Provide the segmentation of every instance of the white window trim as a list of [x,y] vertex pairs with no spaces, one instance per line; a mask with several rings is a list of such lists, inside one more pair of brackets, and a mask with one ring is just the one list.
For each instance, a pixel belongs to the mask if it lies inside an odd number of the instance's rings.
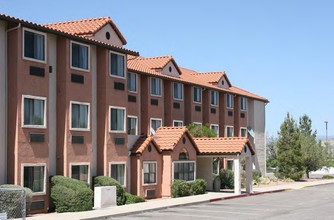
[[[128,78],[126,77],[127,61],[125,54],[120,53],[113,51],[109,51],[109,76],[111,77],[123,79],[124,79]],[[124,65],[123,76],[120,76],[111,74],[111,54],[116,54],[122,56],[123,56],[124,61]]]
[[[70,68],[76,70],[87,72],[90,72],[90,45],[85,44],[74,41],[70,41]],[[73,43],[76,44],[88,47],[88,69],[85,69],[72,66],[72,45]]]
[[[246,112],[247,110],[247,98],[245,97],[241,97],[240,99],[240,110]],[[241,107],[243,106],[241,105],[243,98],[245,101],[245,109],[242,109]]]
[[[202,104],[203,94],[202,88],[197,86],[193,86],[193,87],[192,91],[193,95],[192,99],[193,103],[200,104]],[[201,100],[202,101],[198,102],[194,100],[195,99],[194,88],[198,88],[200,91]]]
[[176,123],[174,122],[182,123],[181,127],[182,126],[184,125],[184,124],[182,120],[173,120],[173,126],[176,126],[174,124]]
[[[218,107],[219,105],[219,92],[214,90],[211,90],[210,95],[210,102],[211,106]],[[212,96],[211,98],[212,92],[211,94],[212,91],[216,93],[217,95],[217,104],[212,104],[211,101]]]
[[[155,77],[150,77],[149,82],[150,80],[149,84],[150,82],[150,95],[154,97],[162,97],[163,93],[163,86],[162,79]],[[153,78],[160,81],[160,86],[161,92],[160,90],[160,95],[158,95],[152,94],[152,86],[151,81],[152,83],[151,79]]]
[[[174,100],[183,101],[184,93],[184,87],[183,83],[179,82],[173,82],[173,98]],[[175,83],[180,84],[181,84],[181,90],[182,98],[181,99],[177,98],[174,97],[174,85]]]
[[[28,95],[22,95],[22,99],[21,114],[21,119],[22,123],[21,123],[23,128],[37,128],[46,129],[47,127],[47,120],[46,116],[47,108],[47,98],[45,97],[36,96]],[[43,100],[44,102],[44,125],[25,125],[24,122],[24,99],[27,98],[40,100]]]
[[173,161],[172,164],[173,164],[172,167],[172,181],[174,181],[174,164],[181,163],[194,163],[194,180],[190,181],[186,181],[189,182],[194,182],[196,179],[196,173],[197,169],[196,165],[196,161],[188,160],[183,160],[181,161]]
[[[134,74],[136,78],[136,91],[133,91],[129,90],[129,89],[128,87],[128,92],[132,93],[136,93],[137,95],[138,91],[138,74],[136,73],[130,72],[127,74]],[[116,77],[114,75],[111,76]]]
[[210,124],[210,130],[211,128],[213,131],[212,126],[216,126],[218,128],[217,131],[217,137],[219,137],[219,124]]
[[124,174],[124,185],[121,186],[125,188],[127,184],[126,185],[127,181],[127,169],[126,162],[109,162],[109,177],[111,177],[111,165],[120,165],[124,164],[125,165]]
[[245,127],[240,127],[240,130],[239,137],[243,137],[240,135],[242,134],[241,130],[244,129],[246,130],[246,136],[244,137],[247,137],[248,129]]
[[[153,128],[152,127],[152,120],[156,120],[161,122],[161,128],[163,126],[162,121],[162,119],[160,118],[150,118],[150,132]],[[155,132],[156,132],[156,131],[155,130]]]
[[88,182],[87,182],[90,186],[90,178],[91,180],[90,173],[90,163],[88,162],[72,162],[74,163],[70,163],[69,170],[69,174],[71,179],[72,177],[72,166],[88,165]]
[[[23,46],[22,49],[22,57],[25,61],[26,60],[42,63],[47,63],[47,34],[42,32],[37,31],[27,28],[23,28],[22,35]],[[43,35],[45,40],[44,51],[44,60],[41,60],[28,57],[25,57],[24,52],[25,44],[24,35],[25,31],[32,32],[38,34]]]
[[225,126],[225,137],[229,137],[227,135],[227,128],[232,128],[232,136],[230,137],[234,137],[234,127],[232,126]]
[[[109,132],[112,133],[127,133],[127,118],[126,109],[125,107],[115,106],[109,106]],[[111,109],[119,109],[124,110],[124,117],[123,121],[124,129],[123,131],[115,130],[111,130]]]
[[46,195],[46,172],[47,168],[46,167],[46,163],[22,163],[21,166],[21,186],[24,187],[24,167],[41,166],[45,167],[44,168],[44,177],[43,192],[34,192],[31,194],[36,195]]
[[[142,168],[142,182],[143,186],[146,186],[157,185],[158,181],[158,168],[157,161],[143,161]],[[144,164],[151,164],[149,163],[154,163],[156,166],[156,171],[155,178],[156,182],[154,183],[144,183]]]
[[[226,108],[229,109],[234,109],[234,95],[232,94],[227,93],[226,96]],[[227,104],[227,100],[228,100],[227,96],[229,96],[230,95],[232,99],[231,98],[232,102],[232,107],[228,107]]]
[[[77,131],[90,131],[90,103],[85,102],[71,101],[70,102],[70,119],[69,117],[70,123],[69,121],[70,125],[70,130]],[[87,128],[72,128],[72,104],[87,105],[88,107],[88,109]]]
[[135,135],[138,135],[138,116],[128,115],[127,118],[135,118],[136,120],[136,126]]

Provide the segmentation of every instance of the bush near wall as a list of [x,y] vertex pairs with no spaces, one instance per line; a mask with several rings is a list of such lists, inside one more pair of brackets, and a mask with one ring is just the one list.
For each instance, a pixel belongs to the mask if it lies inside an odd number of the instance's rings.
[[203,194],[205,193],[207,184],[205,180],[201,179],[197,179],[193,182],[188,182],[184,180],[181,180],[177,179],[173,181],[172,188],[172,197],[174,198],[187,196],[194,195]]
[[56,208],[56,212],[74,212],[91,210],[93,205],[93,192],[86,183],[78,180],[67,177],[61,176],[53,176],[51,179],[51,198]]
[[206,190],[207,182],[203,179],[196,179],[195,181],[191,183],[190,188],[190,192],[192,195],[205,194]]
[[136,203],[145,202],[145,199],[144,198],[139,196],[133,195],[127,192],[125,192],[126,202],[126,204],[131,204]]
[[219,174],[221,181],[221,189],[234,189],[234,172],[232,170],[226,169],[221,169]]
[[126,200],[125,191],[122,185],[116,180],[110,177],[106,176],[98,176],[94,178],[94,187],[105,186],[116,186],[117,202],[117,206],[126,204]]

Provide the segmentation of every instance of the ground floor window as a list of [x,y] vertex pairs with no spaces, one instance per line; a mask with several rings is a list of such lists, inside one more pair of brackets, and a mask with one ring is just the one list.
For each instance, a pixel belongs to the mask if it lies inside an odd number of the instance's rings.
[[45,165],[24,165],[23,172],[23,186],[29,188],[34,192],[32,193],[41,193],[45,192]]
[[174,179],[179,179],[189,181],[193,181],[195,178],[195,162],[175,162],[174,165]]
[[112,163],[110,166],[110,176],[114,179],[118,181],[122,186],[125,186],[125,173],[126,164],[124,163]]
[[216,175],[219,175],[219,158],[213,158],[212,165],[212,173]]
[[144,180],[144,184],[156,184],[157,182],[157,162],[144,162],[143,164]]
[[75,179],[89,183],[89,165],[87,164],[79,164],[77,165],[71,165],[71,178]]

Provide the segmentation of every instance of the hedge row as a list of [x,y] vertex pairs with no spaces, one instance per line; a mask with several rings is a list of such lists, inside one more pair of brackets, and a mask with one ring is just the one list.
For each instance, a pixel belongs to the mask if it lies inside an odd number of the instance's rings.
[[184,180],[177,180],[179,179],[175,180],[174,181],[172,185],[172,197],[174,198],[188,196],[193,195],[204,194],[206,191],[207,182],[203,179],[197,179],[193,182],[187,182]]

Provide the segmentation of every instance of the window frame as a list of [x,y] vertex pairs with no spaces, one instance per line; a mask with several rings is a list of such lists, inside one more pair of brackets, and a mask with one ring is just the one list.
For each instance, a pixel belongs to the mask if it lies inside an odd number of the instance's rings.
[[[232,126],[225,126],[225,137],[234,137],[234,127]],[[232,136],[228,136],[228,128],[231,128],[232,130]]]
[[[173,127],[180,127],[184,126],[183,123],[184,124],[182,120],[173,120]],[[175,125],[175,123],[180,123],[183,125],[177,126],[179,125]]]
[[179,161],[173,161],[172,164],[173,164],[172,167],[172,179],[174,182],[175,178],[175,164],[189,163],[193,163],[194,165],[194,179],[192,180],[184,180],[187,182],[194,182],[196,179],[196,173],[197,169],[196,165],[196,161],[192,160],[181,160]]
[[[136,119],[136,123],[135,134],[133,135],[138,135],[138,116],[129,115],[128,114],[127,119],[132,118]],[[127,133],[128,135],[132,135],[134,134],[129,134],[128,131],[129,130],[128,121],[127,122]]]
[[[46,129],[47,127],[47,114],[46,116],[47,108],[47,98],[45,97],[38,96],[26,95],[22,95],[22,99],[21,114],[21,124],[22,128],[33,128]],[[44,102],[44,115],[43,113],[44,120],[44,124],[42,125],[25,125],[24,122],[24,116],[25,110],[24,99],[26,98],[30,99],[43,100]]]
[[[90,163],[88,162],[72,162],[74,163],[70,163],[69,170],[70,178],[74,179],[76,179],[72,177],[72,166],[88,166],[87,182],[87,184],[91,185],[90,184],[90,178],[91,180],[90,173]],[[83,181],[83,182],[85,181],[81,180],[79,181]]]
[[[157,185],[158,183],[158,166],[157,161],[143,161],[142,166],[142,182],[143,186]],[[145,178],[144,165],[147,164],[155,164],[155,171],[156,169],[155,176],[155,183],[145,183]]]
[[247,98],[245,97],[240,97],[240,110],[243,111],[247,111]]
[[[231,94],[227,93],[226,96],[226,108],[231,109],[235,108],[234,107],[234,105],[233,94]],[[228,97],[231,97],[230,102],[229,101]]]
[[[90,45],[81,43],[76,41],[72,41],[71,39],[70,44],[70,68],[76,70],[87,72],[90,72],[90,57],[91,55],[90,48],[91,50]],[[87,63],[88,61],[87,65],[87,69],[73,66],[72,59],[73,54],[72,47],[73,44],[78,44],[76,45],[84,46],[88,48],[88,52],[87,52],[88,54]]]
[[[86,102],[72,101],[70,101],[70,119],[69,117],[70,123],[70,130],[77,131],[90,131],[90,103]],[[89,106],[88,107],[87,116],[87,128],[73,128],[72,125],[72,104],[85,105]]]
[[[47,34],[42,32],[27,28],[23,27],[22,36],[22,59],[36,62],[43,63],[47,63]],[[39,34],[44,36],[44,60],[40,60],[35,58],[27,57],[25,55],[25,31],[27,31],[35,34]]]
[[[109,53],[109,76],[117,78],[126,79],[127,75],[126,77],[127,69],[127,64],[126,55],[124,54],[113,51],[110,50]],[[124,69],[123,70],[123,76],[112,74],[111,69],[111,54],[116,54],[118,56],[122,56],[123,58]]]
[[213,127],[217,127],[217,133],[216,134],[218,138],[219,136],[219,124],[210,124],[210,129],[215,130],[211,128]]
[[47,164],[45,163],[22,163],[21,166],[21,186],[23,187],[27,187],[25,186],[24,185],[24,168],[27,167],[44,167],[43,190],[42,192],[32,192],[33,195],[46,195],[46,176]]
[[[151,128],[152,130],[152,121],[154,120],[162,122],[160,123],[162,125],[159,127],[162,127],[163,126],[162,121],[162,118],[150,118],[150,132],[152,136]],[[157,129],[158,129],[157,127],[156,130],[154,130],[155,133]]]
[[[150,95],[153,96],[158,97],[162,97],[162,90],[163,92],[162,84],[162,80],[160,78],[154,77],[150,77]],[[155,82],[159,81],[157,82],[160,82],[160,94],[153,94],[152,91],[152,79],[158,80]]]
[[[173,97],[174,100],[183,101],[183,97],[184,89],[183,83],[177,82],[173,82]],[[175,86],[174,85],[177,84],[181,85],[181,89],[180,94],[181,94],[181,98],[176,98],[175,95]]]
[[[111,166],[114,165],[124,165],[124,185],[123,185],[120,183],[122,186],[123,187],[125,188],[127,185],[127,167],[126,162],[109,162],[109,177],[113,178],[111,175],[112,172],[110,171],[112,171]],[[114,178],[115,180],[119,181],[118,180]]]
[[[109,132],[112,133],[127,133],[127,120],[126,107],[114,106],[109,106]],[[124,115],[123,124],[124,130],[111,130],[111,109],[124,110]]]
[[[210,93],[210,102],[211,106],[213,106],[218,107],[219,105],[219,95],[218,91],[214,90],[211,90]],[[215,99],[214,99],[216,103],[214,105],[212,102],[212,97],[213,93],[216,94]]]
[[[138,93],[138,74],[131,72],[129,72],[127,73],[128,77],[127,75],[128,85],[127,83],[128,88],[128,92],[134,93]],[[129,76],[130,74],[135,76],[135,90],[130,90],[129,87],[130,78]]]
[[[240,127],[240,137],[247,137],[248,129],[245,127]],[[246,136],[242,136],[242,130],[245,130],[246,131],[245,135],[246,133]]]
[[[193,86],[193,103],[200,104],[202,104],[202,88],[197,86]],[[199,89],[200,93],[199,92],[200,97],[199,95],[200,98],[200,101],[196,101],[195,98],[195,89]]]

